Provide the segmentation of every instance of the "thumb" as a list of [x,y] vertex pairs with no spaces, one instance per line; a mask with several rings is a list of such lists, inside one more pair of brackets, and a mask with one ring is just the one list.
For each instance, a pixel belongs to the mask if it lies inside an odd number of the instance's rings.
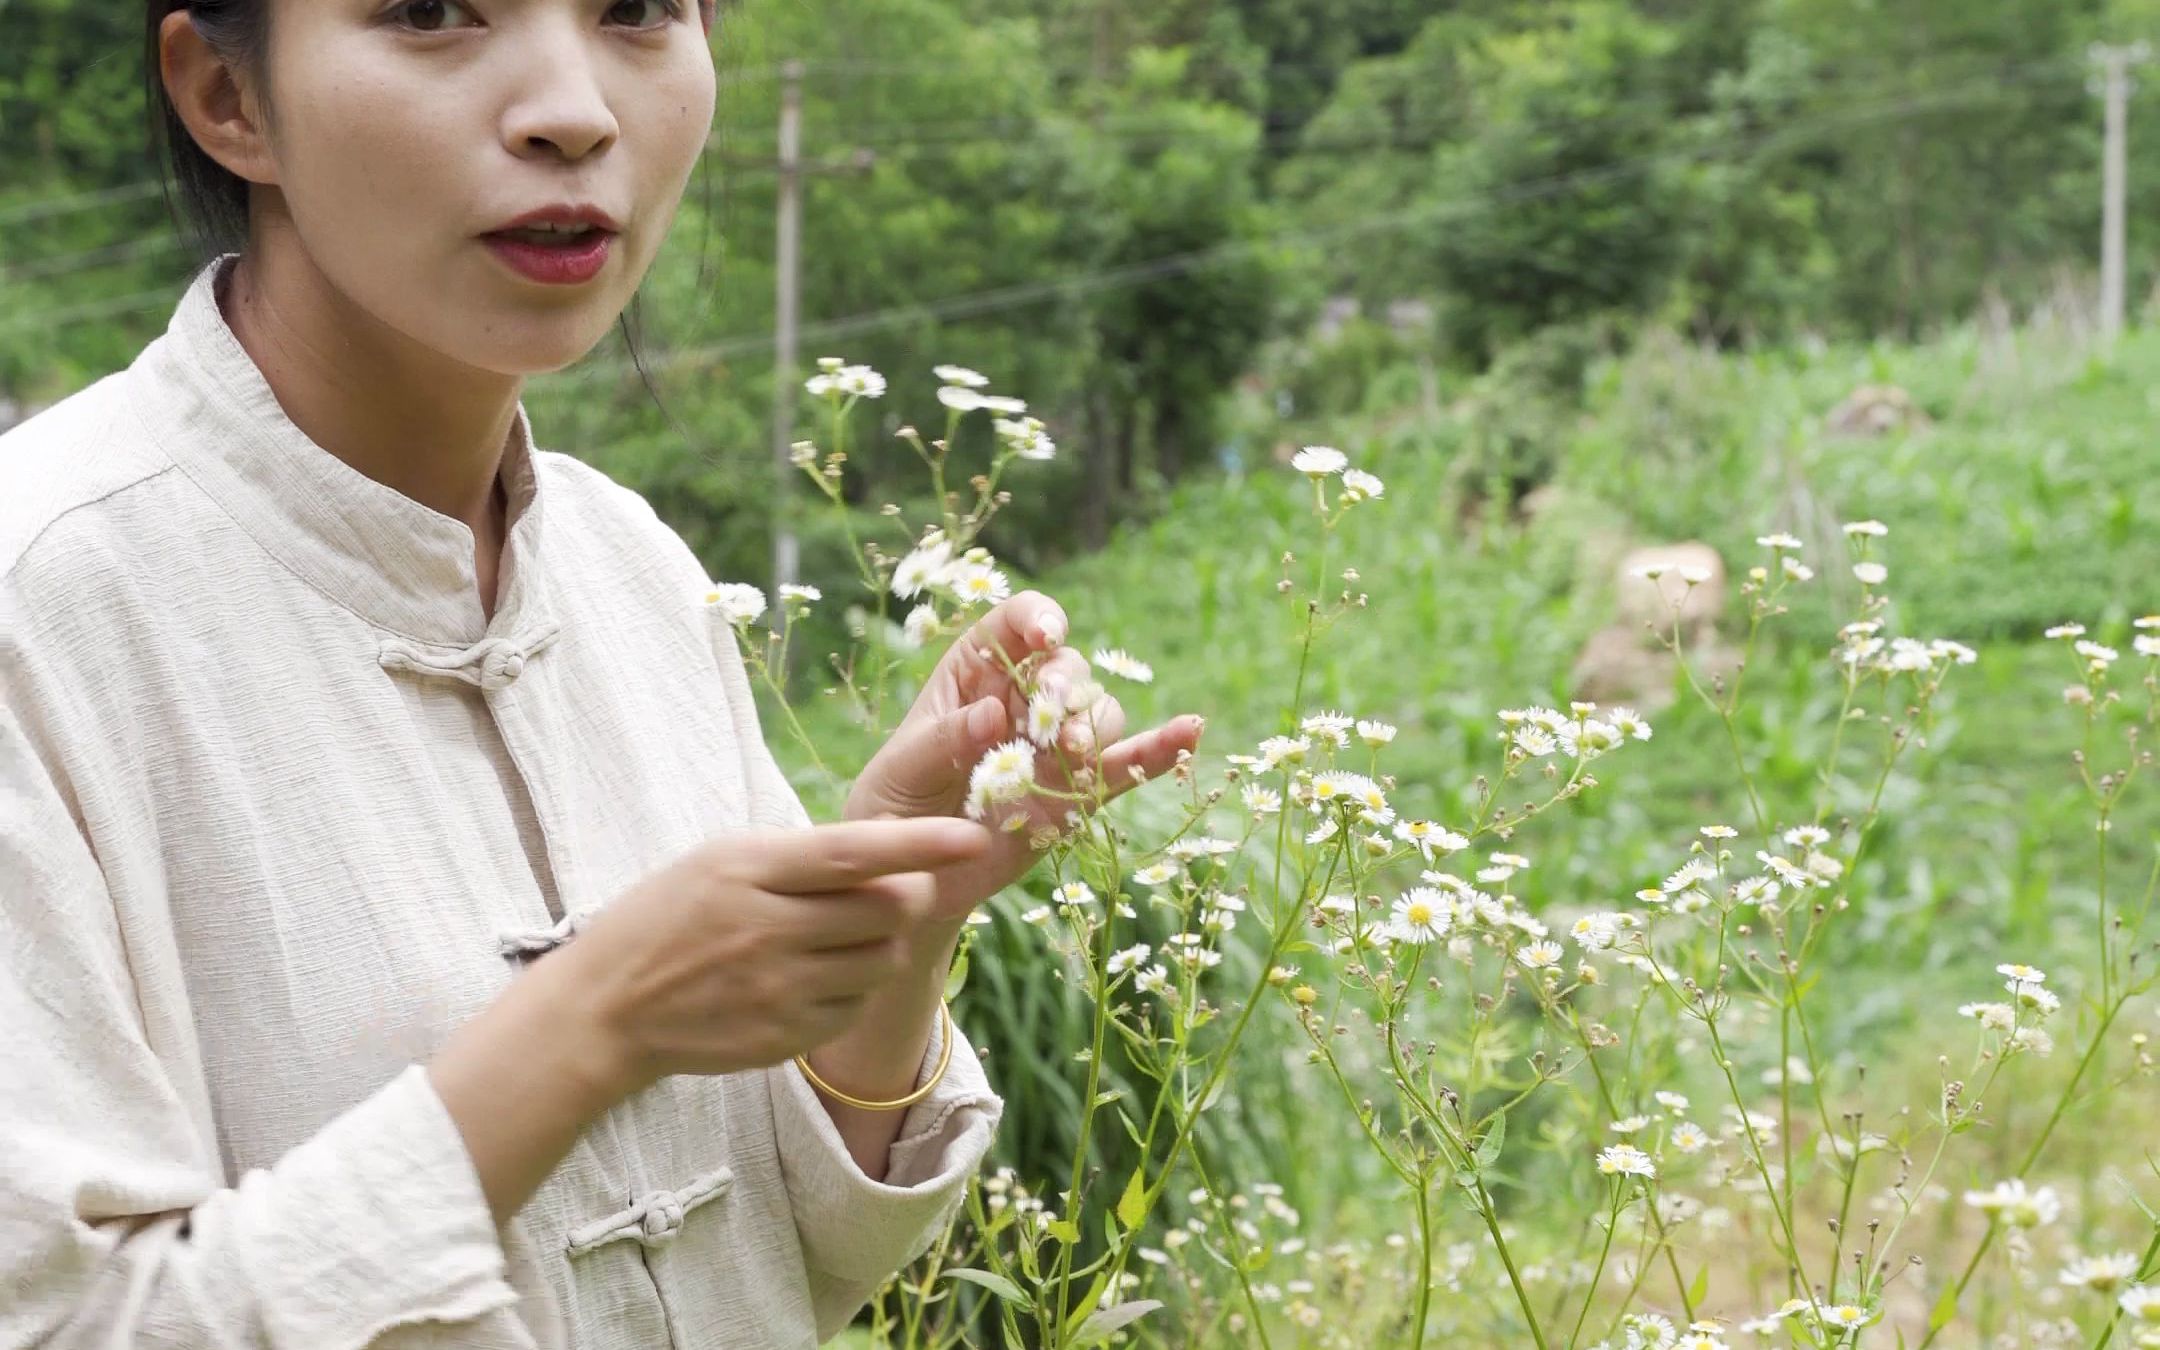
[[986,751],[1004,739],[1008,729],[1005,705],[997,697],[986,697],[935,717],[903,721],[873,760],[875,771],[873,788],[879,808],[900,812],[945,806],[965,786],[967,776]]

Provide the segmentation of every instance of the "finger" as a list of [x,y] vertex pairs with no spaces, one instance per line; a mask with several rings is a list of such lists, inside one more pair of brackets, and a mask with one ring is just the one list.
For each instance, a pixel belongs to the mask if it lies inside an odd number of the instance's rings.
[[1093,705],[1076,716],[1063,734],[1062,742],[1070,752],[1085,755],[1092,755],[1096,748],[1113,744],[1123,736],[1127,718],[1120,702],[1114,696],[1106,694]]
[[988,749],[1012,737],[1012,714],[1002,697],[982,697],[964,706],[934,715],[912,716],[904,720],[875,758],[879,771],[871,780],[879,788],[871,805],[879,812],[905,818],[950,814],[961,797],[970,772]]
[[813,1002],[859,997],[885,984],[898,973],[904,962],[906,947],[896,938],[841,950],[806,955],[793,971],[791,986]]
[[985,648],[1004,653],[1005,658],[1016,665],[1032,651],[1053,649],[1062,643],[1069,627],[1063,608],[1043,593],[1031,590],[1020,592],[993,608],[970,628],[960,643],[971,659],[983,659],[972,654]]
[[844,890],[788,896],[789,913],[802,949],[813,951],[839,950],[883,940],[904,933],[927,916],[935,900],[935,882],[928,872],[890,874]]
[[1059,647],[1054,650],[1036,671],[1035,684],[1037,688],[1054,691],[1061,696],[1090,677],[1091,668],[1085,655],[1077,650],[1069,647]]
[[977,858],[990,844],[991,835],[983,826],[956,817],[934,816],[914,818],[863,820],[821,825],[771,836],[749,860],[749,881],[767,890],[787,894],[840,890],[889,873],[932,870]]
[[[1107,797],[1116,797],[1146,779],[1157,777],[1173,768],[1181,751],[1194,751],[1205,726],[1204,718],[1188,714],[1117,742],[1105,750],[1100,758],[1101,778]],[[1137,767],[1141,776],[1136,779],[1134,771]]]

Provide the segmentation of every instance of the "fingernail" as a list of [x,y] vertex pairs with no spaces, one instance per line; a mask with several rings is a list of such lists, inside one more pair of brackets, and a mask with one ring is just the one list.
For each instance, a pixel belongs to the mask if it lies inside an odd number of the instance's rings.
[[1064,624],[1053,619],[1041,621],[1038,625],[1038,632],[1046,646],[1055,646],[1062,642],[1065,634]]

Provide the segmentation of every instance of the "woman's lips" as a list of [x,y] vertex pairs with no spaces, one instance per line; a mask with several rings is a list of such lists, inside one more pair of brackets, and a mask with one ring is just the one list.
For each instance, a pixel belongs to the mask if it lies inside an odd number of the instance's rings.
[[499,259],[524,278],[541,284],[560,285],[582,284],[596,277],[606,264],[615,235],[606,230],[592,229],[581,235],[565,236],[564,242],[539,243],[509,233],[493,233],[481,236],[482,240]]

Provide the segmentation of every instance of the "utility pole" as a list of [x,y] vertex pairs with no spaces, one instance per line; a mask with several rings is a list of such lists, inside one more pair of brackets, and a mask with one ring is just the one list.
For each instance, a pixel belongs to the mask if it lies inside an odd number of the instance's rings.
[[2126,278],[2127,103],[2132,84],[2129,69],[2150,59],[2150,46],[2143,41],[2126,45],[2094,44],[2088,55],[2101,69],[2096,90],[2105,99],[2105,134],[2103,168],[2103,207],[2099,322],[2103,339],[2112,340],[2120,334],[2124,323]]
[[806,164],[802,157],[802,89],[806,68],[801,60],[789,60],[780,67],[781,98],[775,159],[729,153],[714,137],[707,150],[727,166],[753,172],[776,172],[774,369],[771,454],[773,505],[771,515],[773,529],[771,611],[777,624],[785,620],[778,587],[799,580],[799,546],[790,505],[798,489],[790,451],[795,435],[794,413],[802,394],[799,359],[802,196],[804,179],[813,174],[861,173],[874,165],[874,154],[859,148],[842,159]]
[[799,574],[799,547],[789,503],[796,486],[791,458],[797,389],[800,276],[802,61],[790,59],[782,68],[781,108],[778,129],[776,249],[776,290],[772,457],[774,480],[772,613],[779,622],[785,612],[778,587],[796,582]]

